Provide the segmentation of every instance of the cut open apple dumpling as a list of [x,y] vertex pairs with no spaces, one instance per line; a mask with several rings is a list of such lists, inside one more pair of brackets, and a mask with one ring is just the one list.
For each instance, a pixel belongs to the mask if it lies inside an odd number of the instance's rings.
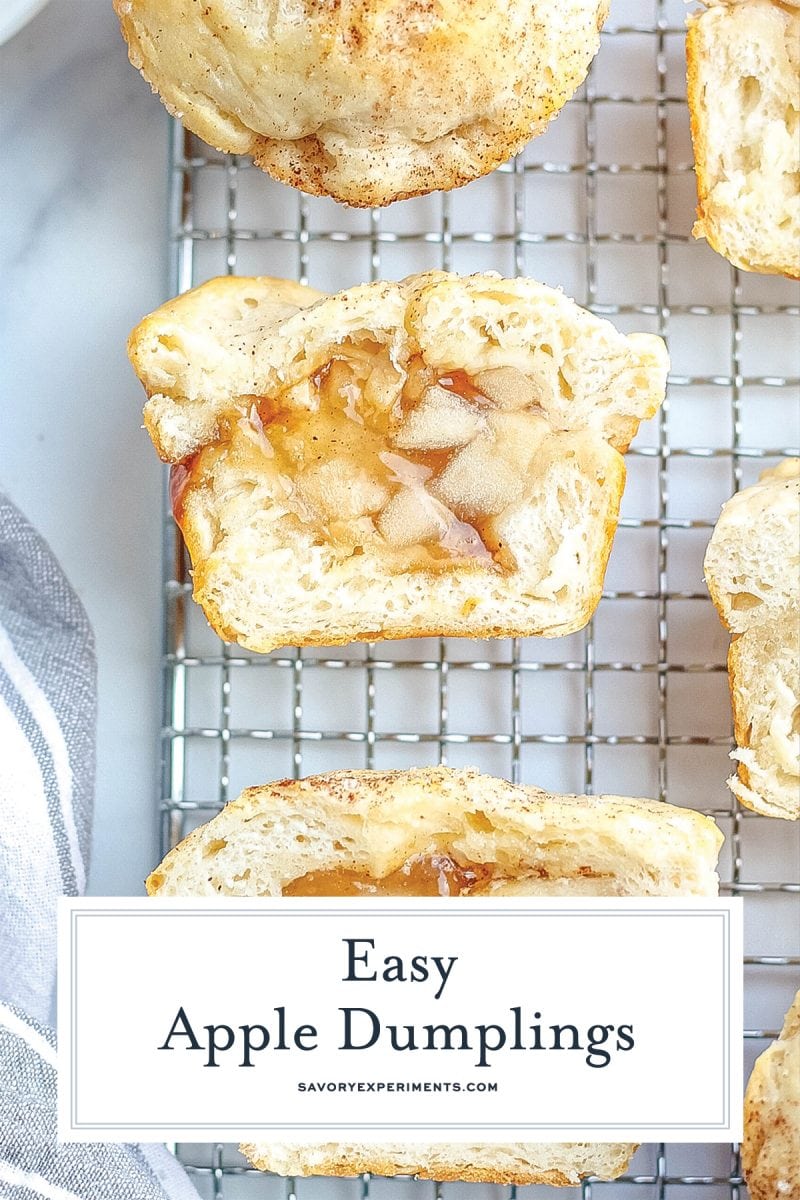
[[131,359],[149,395],[144,421],[161,456],[172,464],[172,501],[193,561],[195,595],[219,635],[255,650],[437,634],[483,637],[567,634],[587,623],[599,598],[625,477],[622,455],[642,419],[651,416],[663,398],[667,362],[662,341],[648,334],[624,336],[558,292],[531,281],[432,273],[396,283],[369,284],[328,298],[282,280],[218,279],[162,307],[133,331]]

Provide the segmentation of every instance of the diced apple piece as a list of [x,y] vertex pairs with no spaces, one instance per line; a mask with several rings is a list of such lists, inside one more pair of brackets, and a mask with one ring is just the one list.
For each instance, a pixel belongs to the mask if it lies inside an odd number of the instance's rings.
[[318,412],[320,401],[319,390],[312,384],[312,380],[307,378],[286,389],[281,396],[281,408],[291,410],[305,410],[309,412]]
[[388,489],[365,469],[346,459],[334,459],[312,467],[303,473],[298,480],[298,486],[304,499],[320,511],[326,520],[358,518],[381,509],[388,499]]
[[398,547],[405,547],[440,538],[443,526],[441,519],[437,517],[436,507],[422,487],[402,487],[390,500],[376,521],[378,530],[390,545]]
[[370,544],[374,540],[375,528],[372,518],[367,516],[350,520],[336,520],[329,523],[328,530],[332,540],[341,547],[352,551],[359,547]]
[[473,377],[474,386],[495,405],[501,409],[512,411],[535,405],[539,402],[539,392],[533,381],[516,368],[510,367],[502,367],[485,370]]
[[500,512],[522,495],[524,488],[522,477],[499,453],[493,439],[480,437],[456,453],[438,477],[431,483],[430,491],[462,519],[469,521]]
[[489,415],[488,422],[497,439],[497,451],[524,477],[528,475],[532,462],[545,438],[551,433],[551,427],[547,419],[537,413],[514,411],[498,411]]
[[399,370],[390,362],[380,362],[371,369],[363,385],[363,400],[368,409],[372,409],[381,412],[388,412],[397,400],[402,388],[402,376]]
[[341,359],[333,359],[330,363],[322,381],[322,388],[328,396],[335,401],[336,397],[340,396],[345,388],[354,383],[354,372],[350,364]]
[[420,357],[414,357],[407,368],[407,375],[403,390],[406,401],[410,404],[416,404],[421,398],[424,392],[436,382],[436,373],[433,368],[426,366]]
[[436,384],[426,390],[417,406],[411,410],[401,427],[394,436],[394,444],[401,449],[425,451],[449,448],[465,445],[484,427],[484,419],[459,397]]

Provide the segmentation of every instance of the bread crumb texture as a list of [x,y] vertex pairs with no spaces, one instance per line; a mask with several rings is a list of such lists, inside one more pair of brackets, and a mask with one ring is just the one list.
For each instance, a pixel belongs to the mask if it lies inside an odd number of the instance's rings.
[[746,1091],[744,1106],[744,1136],[742,1146],[742,1165],[751,1200],[800,1200],[800,991],[786,1016],[781,1036],[756,1060]]
[[542,131],[583,80],[598,48],[609,0],[386,0],[113,0],[133,62],[174,115],[216,149],[253,157],[257,165],[285,183],[357,206],[384,205],[398,199],[456,187],[491,171]]
[[173,504],[193,561],[195,596],[219,635],[262,653],[284,645],[330,645],[362,640],[443,634],[474,637],[560,635],[584,626],[599,600],[625,480],[623,453],[641,423],[656,411],[664,396],[667,362],[663,341],[650,334],[623,335],[557,291],[527,279],[506,280],[492,273],[466,277],[434,272],[395,283],[372,283],[326,297],[288,281],[223,277],[167,304],[137,326],[129,342],[130,356],[148,394],[144,421],[160,455],[173,465]]
[[732,757],[738,764],[738,771],[728,784],[743,805],[767,815],[796,820],[800,817],[800,595],[800,459],[787,459],[775,468],[763,472],[757,484],[740,492],[724,505],[705,556],[705,575],[714,604],[732,636],[728,662],[736,744]]
[[[150,894],[186,896],[316,894],[379,894],[386,880],[396,890],[399,874],[423,883],[425,894],[508,895],[715,895],[719,884],[715,866],[723,837],[713,820],[693,811],[648,799],[555,795],[530,786],[517,786],[470,769],[440,767],[389,771],[337,771],[297,780],[283,780],[249,789],[173,849],[146,882]],[[316,885],[320,877],[330,884],[329,891]]]
[[689,16],[687,42],[688,90],[698,189],[698,216],[693,235],[703,237],[735,266],[752,271],[800,278],[800,7],[796,0],[718,0]]

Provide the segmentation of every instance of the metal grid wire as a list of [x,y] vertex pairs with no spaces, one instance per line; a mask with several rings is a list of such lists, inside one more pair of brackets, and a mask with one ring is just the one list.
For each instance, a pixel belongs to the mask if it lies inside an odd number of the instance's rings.
[[[337,767],[473,763],[498,775],[559,790],[654,795],[713,815],[727,836],[721,867],[724,891],[745,896],[746,1071],[782,1022],[800,975],[800,848],[795,827],[739,809],[725,787],[731,738],[725,662],[727,643],[702,583],[702,555],[721,502],[797,443],[799,294],[788,281],[741,274],[690,236],[694,191],[684,80],[682,0],[615,0],[599,56],[585,85],[549,130],[512,163],[457,193],[422,198],[381,211],[355,212],[284,189],[242,160],[219,155],[173,125],[170,203],[175,292],[222,273],[289,275],[328,290],[433,267],[527,274],[557,285],[625,330],[646,329],[666,337],[673,361],[667,404],[641,431],[629,453],[626,498],[601,606],[586,631],[555,641],[468,642],[432,639],[256,656],[218,642],[193,604],[185,553],[164,505],[165,608],[162,833],[164,852],[248,784]],[[213,1200],[427,1200],[541,1198],[554,1190],[388,1180],[281,1180],[248,1170],[233,1146],[178,1146],[200,1190]],[[745,1199],[736,1146],[643,1146],[624,1180],[557,1193],[586,1200]],[[212,950],[210,970],[222,964]]]

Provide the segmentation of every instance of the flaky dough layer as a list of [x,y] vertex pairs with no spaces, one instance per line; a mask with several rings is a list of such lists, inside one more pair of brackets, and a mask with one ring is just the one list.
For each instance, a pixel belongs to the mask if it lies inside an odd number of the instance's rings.
[[492,170],[543,130],[583,80],[599,44],[599,30],[607,14],[608,0],[435,0],[291,0],[210,0],[191,5],[182,0],[114,0],[132,62],[185,125],[220,150],[253,156],[258,166],[283,182],[357,206],[384,205],[398,199],[459,186]]

